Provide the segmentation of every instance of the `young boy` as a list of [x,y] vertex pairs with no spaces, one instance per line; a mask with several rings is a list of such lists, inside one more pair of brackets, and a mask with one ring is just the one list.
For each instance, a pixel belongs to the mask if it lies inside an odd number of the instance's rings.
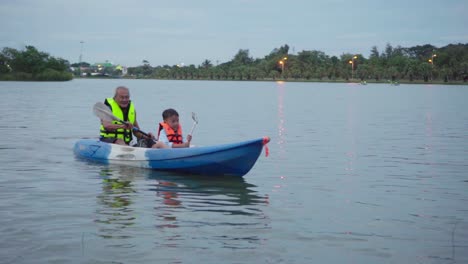
[[163,143],[168,146],[174,148],[181,148],[190,147],[190,143],[192,139],[192,135],[188,135],[185,143],[183,137],[182,130],[181,126],[179,122],[179,115],[177,111],[171,108],[163,111],[162,115],[163,119],[163,122],[159,123],[158,134],[158,141]]

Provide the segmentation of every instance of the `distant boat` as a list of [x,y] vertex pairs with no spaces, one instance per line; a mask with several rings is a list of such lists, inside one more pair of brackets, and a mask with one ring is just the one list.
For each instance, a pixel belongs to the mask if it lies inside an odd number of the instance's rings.
[[361,81],[361,83],[359,84],[363,85],[367,85],[367,82],[365,81]]

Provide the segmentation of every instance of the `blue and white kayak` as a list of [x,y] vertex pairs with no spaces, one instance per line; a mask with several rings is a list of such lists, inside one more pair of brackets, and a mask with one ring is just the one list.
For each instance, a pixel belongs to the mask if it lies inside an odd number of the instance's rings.
[[102,142],[96,139],[82,139],[76,142],[74,148],[74,152],[78,157],[106,164],[117,164],[136,167],[148,168],[157,170],[204,175],[235,176],[244,176],[254,165],[262,151],[263,146],[271,140],[267,137],[256,139],[242,142],[211,146],[183,148],[157,149],[133,147]]

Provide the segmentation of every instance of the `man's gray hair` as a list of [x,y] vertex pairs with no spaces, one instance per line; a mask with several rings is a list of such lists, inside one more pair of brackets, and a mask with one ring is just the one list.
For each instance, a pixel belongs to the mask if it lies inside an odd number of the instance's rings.
[[127,87],[123,86],[118,86],[115,90],[114,98],[116,97],[119,90],[124,90],[128,92],[129,92],[129,89]]

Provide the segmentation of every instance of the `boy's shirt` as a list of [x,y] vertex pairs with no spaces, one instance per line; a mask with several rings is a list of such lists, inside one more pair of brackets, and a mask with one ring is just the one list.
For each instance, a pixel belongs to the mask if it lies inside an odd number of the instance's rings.
[[162,142],[172,148],[173,143],[168,141],[167,135],[164,128],[160,132],[158,141]]

